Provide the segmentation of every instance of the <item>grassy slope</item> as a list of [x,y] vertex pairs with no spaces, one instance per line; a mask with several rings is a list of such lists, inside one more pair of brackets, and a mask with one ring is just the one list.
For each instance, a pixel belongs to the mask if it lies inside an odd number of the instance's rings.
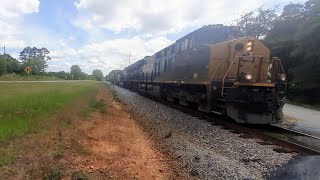
[[10,76],[0,76],[0,81],[51,81],[62,80],[62,79],[55,77],[46,76],[42,76],[30,75],[28,78],[28,76],[12,75]]
[[56,112],[67,104],[80,97],[91,94],[95,92],[100,83],[92,81],[82,82],[71,82],[61,81],[63,82],[47,83],[42,83],[38,82],[30,83],[6,83],[0,84],[0,140],[5,140],[13,137],[20,136],[28,132],[41,131],[41,123],[49,116]]

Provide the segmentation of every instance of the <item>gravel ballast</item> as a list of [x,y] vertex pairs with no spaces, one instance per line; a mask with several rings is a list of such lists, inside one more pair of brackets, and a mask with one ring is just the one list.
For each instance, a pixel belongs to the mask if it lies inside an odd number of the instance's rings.
[[262,140],[254,138],[246,139],[239,137],[240,135],[224,129],[220,126],[213,125],[208,122],[189,115],[161,104],[119,87],[114,87],[120,99],[132,112],[136,120],[154,136],[162,141],[159,146],[163,146],[170,154],[174,158],[187,170],[191,177],[198,179],[263,179],[269,172],[286,163],[297,155],[293,153],[279,153],[273,150],[276,145],[263,145],[257,144]]

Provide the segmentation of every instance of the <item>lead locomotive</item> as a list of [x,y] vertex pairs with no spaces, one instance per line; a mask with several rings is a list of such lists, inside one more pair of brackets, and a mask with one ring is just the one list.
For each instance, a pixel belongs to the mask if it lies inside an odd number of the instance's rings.
[[106,77],[111,81],[123,87],[159,98],[178,103],[185,106],[195,106],[201,111],[225,115],[239,123],[256,124],[262,124],[279,123],[283,118],[282,110],[285,100],[286,78],[279,58],[270,58],[270,50],[258,40],[252,37],[240,37],[238,32],[235,28],[221,25],[210,25],[201,28],[181,38],[174,43],[151,56],[147,56],[122,70],[114,70]]

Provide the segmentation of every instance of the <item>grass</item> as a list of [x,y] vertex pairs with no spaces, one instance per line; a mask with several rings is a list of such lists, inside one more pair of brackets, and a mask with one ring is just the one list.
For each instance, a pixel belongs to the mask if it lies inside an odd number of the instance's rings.
[[91,102],[93,103],[89,106],[97,110],[101,113],[105,114],[107,113],[106,106],[106,105],[103,100],[101,100],[97,101]]
[[86,147],[78,142],[74,141],[72,144],[72,148],[74,149],[77,154],[84,156],[90,155],[91,153],[90,149]]
[[90,102],[88,106],[84,107],[79,111],[79,115],[84,118],[89,119],[91,112],[96,111],[100,112],[100,113],[104,114],[108,113],[107,112],[106,106],[107,107],[104,101],[102,100],[97,101],[96,99]]
[[121,102],[120,98],[119,98],[117,93],[115,92],[112,93],[113,99],[113,100],[117,102]]
[[0,167],[2,167],[2,166],[11,162],[15,159],[15,155],[14,152],[10,151],[12,150],[4,149],[0,149]]
[[100,83],[93,81],[70,82],[64,81],[59,82],[49,83],[36,82],[28,83],[4,83],[0,84],[0,140],[7,140],[13,137],[21,136],[27,133],[41,132],[43,122],[51,115],[57,112],[69,103],[80,97],[84,97],[95,92],[100,84]]
[[5,76],[0,76],[0,81],[52,81],[63,80],[61,79],[56,77],[46,76],[35,75],[31,75],[28,77],[29,76],[13,75],[7,75]]
[[63,175],[63,168],[59,167],[55,167],[51,169],[46,173],[45,174],[43,178],[43,180],[61,180]]
[[64,156],[64,152],[61,148],[57,148],[56,152],[55,150],[52,155],[54,159],[59,159],[63,157]]
[[72,174],[72,179],[77,180],[89,180],[90,179],[88,174],[87,174],[83,171],[77,171]]
[[112,86],[114,86],[110,84],[106,84],[106,88],[110,91],[112,96],[112,100],[116,102],[121,102],[120,98],[119,98],[117,93],[115,92],[117,91],[114,91]]

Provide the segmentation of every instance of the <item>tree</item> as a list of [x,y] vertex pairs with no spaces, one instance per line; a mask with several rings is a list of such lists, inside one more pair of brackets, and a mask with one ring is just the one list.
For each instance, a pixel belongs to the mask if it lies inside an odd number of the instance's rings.
[[82,73],[81,68],[77,65],[73,65],[72,67],[71,65],[71,69],[70,73],[73,78],[71,79],[75,80],[79,80]]
[[320,94],[318,93],[320,90],[320,54],[319,50],[320,44],[320,38],[319,34],[320,30],[320,1],[316,0],[310,0],[303,4],[289,4],[285,6],[282,13],[275,21],[274,26],[267,35],[265,39],[266,43],[270,48],[273,56],[277,56],[281,58],[286,72],[288,76],[289,84],[288,94],[290,99],[310,104],[320,102]]
[[31,66],[33,70],[32,73],[37,74],[38,74],[45,71],[45,70],[48,66],[47,62],[52,59],[47,55],[51,52],[45,48],[41,48],[39,49],[35,47],[31,48],[32,47],[25,47],[20,53],[19,58],[25,66]]
[[284,6],[283,10],[281,14],[278,18],[275,19],[275,22],[273,27],[268,33],[265,39],[268,41],[273,40],[273,41],[277,40],[286,40],[293,39],[292,36],[298,29],[296,28],[300,27],[297,25],[299,24],[303,21],[305,9],[303,4],[293,4],[291,3],[285,6]]
[[4,54],[0,55],[0,75],[6,74],[19,73],[20,66],[20,62],[18,61],[10,55],[8,54]]
[[104,77],[104,76],[101,70],[95,69],[92,73],[92,74],[96,79],[98,81],[102,81]]
[[305,12],[304,14],[306,18],[311,17],[315,17],[320,15],[320,1],[318,0],[310,0],[306,2],[305,5]]
[[277,17],[276,13],[276,9],[264,9],[260,7],[257,12],[252,11],[247,13],[243,15],[237,20],[236,21],[236,25],[242,33],[246,36],[253,36],[257,38],[259,38],[264,37],[273,26],[274,22]]

